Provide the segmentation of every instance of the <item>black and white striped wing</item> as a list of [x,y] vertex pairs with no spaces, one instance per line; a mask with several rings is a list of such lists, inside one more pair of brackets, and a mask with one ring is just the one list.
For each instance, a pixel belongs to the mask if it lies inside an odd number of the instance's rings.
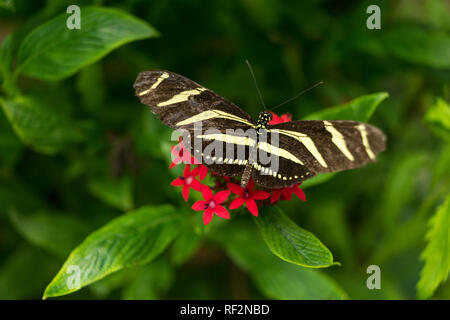
[[149,106],[152,112],[159,115],[162,122],[174,129],[191,129],[195,123],[201,122],[204,128],[212,127],[217,129],[236,128],[241,128],[246,129],[254,126],[251,118],[247,113],[231,102],[210,90],[185,77],[169,71],[144,71],[139,74],[134,84],[135,91],[141,102]]
[[[385,149],[385,137],[381,130],[369,124],[353,121],[312,121],[295,121],[278,124],[269,127],[270,145],[273,149],[265,148],[278,158],[278,170],[272,170],[269,165],[264,165],[259,160],[254,165],[254,170],[252,176],[256,183],[271,188],[285,187],[305,180],[312,177],[317,173],[323,173],[358,168],[369,162],[375,162],[377,154]],[[273,139],[279,139],[275,143]]]
[[[226,135],[226,129],[240,130],[244,132],[255,127],[250,116],[236,105],[208,89],[185,77],[169,71],[144,71],[139,74],[134,85],[136,94],[142,103],[148,105],[153,113],[159,115],[162,122],[174,129],[184,129],[189,133],[190,149],[195,158],[207,165],[209,169],[221,175],[232,176],[238,176],[242,175],[245,165],[249,147],[235,144],[241,140],[230,139],[231,135]],[[215,146],[222,145],[220,149],[210,151],[213,141]],[[210,135],[203,135],[212,128],[217,131]],[[227,155],[225,151],[234,149],[235,152]],[[202,124],[200,129],[196,131],[194,125]],[[202,156],[207,151],[208,156]],[[238,158],[238,148],[240,149]],[[245,151],[241,152],[243,147]]]
[[239,132],[239,130],[230,132],[226,130],[224,131],[216,130],[218,131],[206,131],[199,135],[194,132],[191,133],[191,149],[196,159],[200,159],[203,164],[207,165],[209,170],[217,173],[222,176],[228,176],[232,177],[236,176],[241,177],[246,166],[249,162],[250,151],[256,143],[256,137],[249,136],[243,131]]

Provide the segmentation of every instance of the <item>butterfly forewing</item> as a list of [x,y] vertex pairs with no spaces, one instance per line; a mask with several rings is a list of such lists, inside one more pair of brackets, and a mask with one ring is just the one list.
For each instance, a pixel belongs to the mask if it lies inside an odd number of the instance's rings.
[[253,122],[250,116],[244,111],[229,101],[210,90],[185,77],[169,71],[144,71],[139,74],[135,82],[134,86],[136,94],[140,99],[142,103],[148,105],[153,113],[159,114],[162,122],[175,129],[182,128],[192,128],[194,124],[201,122],[203,127],[213,127],[219,129],[233,128],[237,127],[244,128],[248,128],[252,126]]

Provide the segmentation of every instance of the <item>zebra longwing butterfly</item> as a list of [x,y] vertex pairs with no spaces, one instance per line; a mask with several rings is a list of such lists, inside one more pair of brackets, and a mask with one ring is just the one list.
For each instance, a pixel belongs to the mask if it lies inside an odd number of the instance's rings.
[[[231,102],[187,78],[169,71],[144,71],[139,74],[134,84],[136,94],[142,103],[148,105],[153,113],[159,115],[162,122],[174,129],[182,129],[188,131],[191,140],[190,148],[195,157],[207,166],[211,170],[225,176],[241,176],[241,185],[245,187],[251,177],[258,184],[266,188],[280,188],[299,183],[320,173],[357,168],[376,160],[376,155],[385,149],[385,136],[381,130],[367,123],[343,120],[327,121],[312,120],[287,122],[273,125],[268,124],[272,118],[272,113],[263,110],[255,123],[247,113]],[[263,151],[277,158],[277,166],[273,167],[254,156],[256,152]],[[233,150],[232,155],[217,153],[214,148],[207,156],[204,152],[213,142],[223,146],[223,150]],[[252,130],[255,132],[254,137],[235,132],[247,132]],[[196,132],[195,127],[198,122],[202,124],[201,132]],[[201,148],[196,148],[195,139],[200,139]],[[211,128],[216,129],[215,133],[208,133]],[[277,138],[275,144],[274,134]]]

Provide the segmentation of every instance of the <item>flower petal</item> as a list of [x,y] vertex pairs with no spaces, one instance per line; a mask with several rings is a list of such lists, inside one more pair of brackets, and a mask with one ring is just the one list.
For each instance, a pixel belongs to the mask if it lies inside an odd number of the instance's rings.
[[292,118],[292,117],[290,113],[285,113],[287,114],[283,114],[281,117],[281,121],[282,123],[286,122],[290,122]]
[[190,158],[190,162],[191,164],[195,164],[197,165],[201,164],[201,161],[196,158],[197,157],[192,156],[191,157],[189,153]]
[[251,197],[256,200],[263,200],[269,198],[271,196],[270,193],[262,190],[256,190],[251,193]]
[[193,204],[191,208],[196,211],[204,211],[205,209],[205,204],[207,204],[207,202],[202,200],[198,200],[200,201],[197,201]]
[[243,197],[239,197],[235,199],[231,202],[231,203],[229,207],[231,209],[235,209],[241,206],[245,201]]
[[186,150],[181,158],[180,158],[182,163],[187,164],[192,164],[194,163],[192,159],[194,158],[192,157]]
[[187,185],[183,185],[182,194],[183,197],[186,202],[188,201],[190,187]]
[[281,194],[281,190],[279,189],[274,189],[272,193],[272,195],[270,201],[271,204],[275,203],[280,198]]
[[206,166],[202,164],[200,164],[199,167],[200,168],[199,171],[199,179],[202,180],[205,178],[208,172],[208,170]]
[[185,178],[189,176],[190,174],[190,166],[191,165],[187,164],[184,169],[183,175]]
[[251,214],[255,215],[253,216],[258,216],[258,208],[256,203],[253,199],[249,199],[246,201],[246,205]]
[[269,123],[269,125],[274,125],[280,123],[281,121],[280,117],[273,112],[271,112],[272,114],[272,119]]
[[202,185],[201,191],[202,193],[203,198],[207,201],[211,200],[213,197],[213,195],[211,189],[206,185]]
[[190,185],[194,190],[201,191],[203,187],[203,186],[198,180],[194,178],[191,183]]
[[282,199],[285,200],[291,200],[293,191],[291,188],[282,188],[281,192],[282,194]]
[[253,191],[254,187],[254,182],[251,178],[248,183],[247,187],[250,192]]
[[238,185],[233,183],[227,183],[227,188],[233,192],[233,193],[241,196],[242,195],[245,193],[244,189]]
[[212,219],[213,215],[213,210],[211,208],[207,208],[209,209],[206,209],[203,215],[204,226],[205,225],[206,225],[210,223]]
[[171,182],[171,185],[174,186],[179,186],[184,185],[184,180],[180,178],[177,178]]
[[229,219],[230,217],[229,213],[223,206],[217,205],[213,210],[216,215],[220,217],[225,219]]
[[223,202],[227,199],[231,192],[230,190],[224,190],[215,194],[214,197],[213,196],[215,202],[219,204]]
[[195,177],[199,174],[199,170],[200,170],[198,166],[196,167],[193,169],[192,168],[191,175],[191,176]]
[[171,152],[174,157],[179,157],[180,153],[180,149],[179,145],[176,145],[171,147]]
[[294,189],[294,193],[303,201],[306,201],[306,197],[305,194],[302,189],[299,186]]

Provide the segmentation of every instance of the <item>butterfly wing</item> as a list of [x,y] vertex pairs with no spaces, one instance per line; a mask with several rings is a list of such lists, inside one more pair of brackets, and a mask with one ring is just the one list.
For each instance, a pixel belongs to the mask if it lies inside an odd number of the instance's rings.
[[136,94],[142,103],[148,105],[153,113],[160,115],[161,122],[175,129],[189,129],[193,128],[194,123],[202,122],[203,127],[213,127],[218,129],[235,128],[249,128],[253,126],[253,122],[250,116],[236,105],[208,89],[187,78],[172,72],[166,71],[144,71],[139,74],[134,84]]
[[358,168],[369,162],[375,162],[377,154],[385,149],[385,137],[381,130],[369,124],[353,121],[312,121],[293,121],[270,126],[269,131],[271,154],[276,156],[278,160],[277,170],[270,169],[268,165],[264,166],[259,159],[253,171],[252,178],[259,184],[269,188],[276,188],[285,187],[305,180],[312,177],[317,173],[323,173]]
[[183,143],[190,149],[192,154],[212,171],[221,175],[232,176],[241,176],[245,166],[244,162],[247,154],[248,157],[248,146],[235,144],[236,139],[227,133],[227,129],[244,132],[255,127],[250,116],[236,105],[208,89],[185,77],[169,71],[144,71],[139,74],[134,85],[136,93],[142,103],[148,105],[153,113],[159,115],[162,122],[174,129],[184,129]]

